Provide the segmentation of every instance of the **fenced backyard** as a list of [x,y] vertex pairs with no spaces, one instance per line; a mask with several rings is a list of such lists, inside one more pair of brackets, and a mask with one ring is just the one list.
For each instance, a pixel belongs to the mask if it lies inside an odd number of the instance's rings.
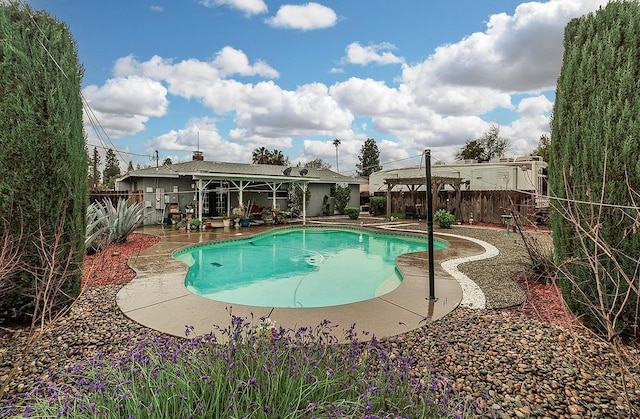
[[[540,208],[536,201],[536,197],[532,192],[498,190],[484,191],[455,191],[442,190],[434,197],[433,206],[434,212],[442,208],[454,214],[457,222],[468,222],[470,218],[479,223],[501,224],[511,215],[518,217],[519,223],[538,224],[543,221],[546,208]],[[401,213],[411,217],[425,218],[424,204],[425,196],[424,191],[393,191],[391,195],[391,214]]]

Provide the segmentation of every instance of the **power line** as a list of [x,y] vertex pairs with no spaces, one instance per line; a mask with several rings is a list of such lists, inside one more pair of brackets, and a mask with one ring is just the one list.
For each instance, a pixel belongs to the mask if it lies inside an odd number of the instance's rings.
[[[141,157],[148,157],[149,159],[153,159],[153,156],[152,156],[148,154],[142,154],[136,153],[120,150],[118,150],[119,153],[131,155]],[[88,142],[87,146],[98,148],[106,150],[113,149],[111,148],[103,145],[89,144]]]

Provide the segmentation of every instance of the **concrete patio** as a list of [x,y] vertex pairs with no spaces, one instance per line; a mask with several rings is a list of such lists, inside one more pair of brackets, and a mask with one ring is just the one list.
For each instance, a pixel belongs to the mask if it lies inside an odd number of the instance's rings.
[[[131,258],[129,264],[137,273],[136,278],[122,288],[117,296],[117,303],[125,315],[144,326],[175,336],[184,337],[186,325],[193,326],[195,335],[199,335],[211,332],[213,324],[225,328],[231,321],[230,313],[237,316],[257,319],[267,316],[284,328],[313,327],[328,319],[337,329],[337,336],[354,324],[362,340],[368,339],[373,335],[379,338],[401,334],[442,318],[458,306],[463,296],[461,287],[456,279],[442,268],[441,262],[483,254],[485,250],[482,245],[451,235],[442,238],[449,243],[449,248],[434,252],[435,266],[434,272],[436,301],[429,300],[427,251],[402,255],[396,259],[396,263],[403,276],[402,284],[394,290],[379,297],[357,303],[321,308],[287,308],[255,307],[218,302],[191,293],[184,284],[188,267],[171,256],[174,251],[189,245],[233,238],[248,238],[267,231],[275,227],[217,228],[201,231],[180,231],[170,226],[147,226],[136,231],[161,236],[161,242]],[[371,332],[366,336],[361,336],[362,331]],[[379,229],[382,225],[370,229]]]

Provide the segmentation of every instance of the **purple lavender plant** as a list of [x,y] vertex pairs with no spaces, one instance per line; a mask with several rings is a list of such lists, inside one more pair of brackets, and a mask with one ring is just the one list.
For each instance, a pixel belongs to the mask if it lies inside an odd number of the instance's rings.
[[[231,321],[227,327],[214,327],[211,333],[186,339],[165,337],[135,336],[134,345],[115,355],[98,355],[94,358],[56,373],[38,383],[31,393],[5,400],[0,414],[4,416],[43,417],[117,417],[152,418],[160,416],[181,418],[238,417],[270,418],[274,417],[467,417],[486,414],[475,401],[458,400],[454,395],[444,373],[431,368],[427,374],[414,368],[415,362],[410,352],[399,354],[373,336],[367,343],[359,341],[355,325],[344,331],[341,339],[336,336],[337,326],[326,320],[314,328],[302,327],[291,331],[278,326],[268,318],[261,319],[255,327],[252,320],[231,315]],[[187,325],[184,333],[193,336],[194,328]],[[223,336],[219,343],[215,336]]]

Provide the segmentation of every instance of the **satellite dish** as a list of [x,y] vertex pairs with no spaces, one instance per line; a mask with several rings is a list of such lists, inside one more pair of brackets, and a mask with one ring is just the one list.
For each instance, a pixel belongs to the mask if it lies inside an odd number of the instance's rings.
[[305,169],[300,170],[300,175],[302,176],[306,176],[308,173],[308,169],[304,168]]
[[283,170],[283,174],[286,176],[289,176],[291,172],[292,168],[290,167],[287,168]]

